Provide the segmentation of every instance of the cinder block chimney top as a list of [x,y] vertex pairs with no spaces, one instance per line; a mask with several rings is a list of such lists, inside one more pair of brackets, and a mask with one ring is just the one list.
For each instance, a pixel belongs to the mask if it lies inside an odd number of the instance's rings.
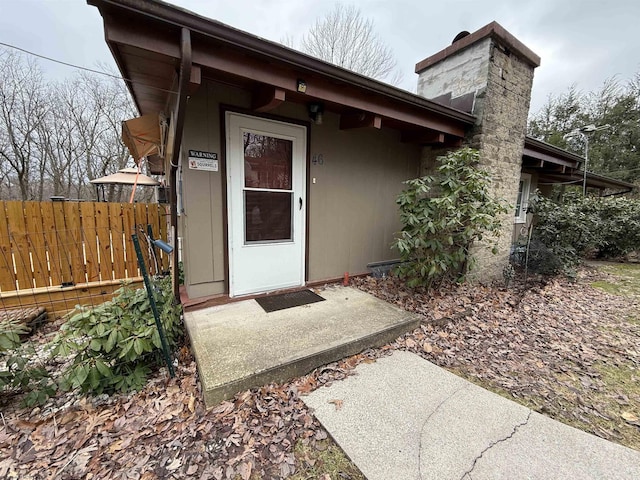
[[533,68],[540,66],[540,57],[537,55],[495,21],[487,25],[472,33],[464,31],[456,35],[451,45],[437,53],[417,63],[414,71],[419,74],[428,68],[469,47],[480,42],[486,38],[490,37],[504,48],[509,51],[519,55],[524,61],[530,64]]

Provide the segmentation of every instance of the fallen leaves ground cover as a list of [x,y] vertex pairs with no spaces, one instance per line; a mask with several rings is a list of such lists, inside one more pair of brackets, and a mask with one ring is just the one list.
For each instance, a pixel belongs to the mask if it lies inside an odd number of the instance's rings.
[[221,479],[365,479],[330,439],[299,396],[349,375],[360,362],[370,362],[397,349],[410,350],[439,365],[550,416],[611,440],[640,450],[640,369],[640,324],[637,320],[639,294],[616,295],[597,288],[597,281],[617,285],[618,274],[588,269],[581,271],[575,284],[561,279],[508,288],[460,285],[434,292],[409,290],[398,279],[355,278],[354,285],[394,304],[424,316],[423,325],[392,343],[320,368],[288,383],[266,386],[244,392],[208,411],[203,408],[195,365],[186,346],[180,350],[177,379],[170,379],[160,370],[140,393],[107,397],[78,398],[65,394],[52,399],[43,408],[21,409],[14,397],[0,398],[0,478],[40,479],[165,478]]
[[[544,282],[538,281],[524,288],[521,283],[510,289],[491,287],[460,285],[434,292],[408,290],[397,278],[357,280],[359,288],[410,311],[422,314],[426,318],[421,327],[394,342],[391,348],[411,351],[467,379],[558,420],[612,441],[640,450],[640,323],[637,319],[639,313],[640,285],[630,280],[640,278],[640,266],[636,265],[619,270],[588,268],[580,270],[576,283],[559,278]],[[597,287],[604,285],[622,285],[616,295]]]
[[204,410],[195,364],[187,347],[182,347],[176,379],[169,379],[165,372],[158,372],[141,392],[125,395],[78,398],[70,402],[67,396],[58,396],[41,408],[25,410],[9,399],[2,406],[2,424],[0,428],[0,478],[39,479],[114,478],[147,480],[173,478],[214,479],[251,479],[308,478],[365,480],[363,476],[331,440],[300,399],[299,394],[350,374],[354,364],[368,358],[362,354],[345,361],[325,366],[306,376],[285,384],[270,385],[244,392],[208,411]]

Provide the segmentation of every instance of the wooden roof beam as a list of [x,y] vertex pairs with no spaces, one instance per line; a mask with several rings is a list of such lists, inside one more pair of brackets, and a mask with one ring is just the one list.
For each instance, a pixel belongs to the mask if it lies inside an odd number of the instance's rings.
[[544,160],[536,159],[535,158],[523,157],[523,167],[532,168],[543,168],[545,163]]
[[264,86],[259,88],[253,93],[252,100],[252,109],[257,112],[268,112],[276,108],[284,102],[286,97],[285,92],[283,89]]
[[238,56],[226,51],[199,50],[194,53],[194,59],[199,65],[249,79],[254,79],[258,78],[263,82],[286,91],[297,92],[297,82],[300,77],[306,77],[306,94],[311,98],[344,106],[357,110],[368,112],[383,118],[389,118],[414,125],[444,132],[457,137],[463,137],[465,133],[465,126],[461,123],[449,121],[435,114],[431,115],[408,107],[399,108],[388,102],[381,101],[370,95],[353,91],[350,86],[339,86],[324,80],[284,69],[252,58]]

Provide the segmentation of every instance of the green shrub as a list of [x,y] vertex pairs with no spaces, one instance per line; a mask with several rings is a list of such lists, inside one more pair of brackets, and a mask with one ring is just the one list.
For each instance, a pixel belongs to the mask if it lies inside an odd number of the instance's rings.
[[[530,272],[537,273],[544,275],[554,275],[565,271],[565,266],[559,256],[557,255],[543,243],[536,239],[532,239],[528,249],[527,263],[526,264]],[[566,264],[566,271],[568,272],[571,264]],[[520,266],[524,266],[523,262]]]
[[586,212],[590,209],[582,197],[570,197],[563,206],[545,197],[536,194],[530,203],[529,212],[534,213],[535,225],[532,238],[535,248],[529,250],[530,261],[529,266],[533,266],[532,271],[547,274],[555,274],[561,271],[570,269],[577,265],[586,251],[598,242],[598,230],[593,222],[596,217]]
[[599,217],[601,221],[600,243],[597,246],[599,256],[606,258],[615,258],[623,256],[631,252],[640,250],[640,201],[621,197],[611,197],[600,200]]
[[[103,393],[123,392],[140,389],[144,384],[152,367],[162,364],[162,345],[146,291],[142,289],[134,290],[125,286],[116,291],[113,299],[96,307],[77,307],[76,312],[61,328],[60,333],[54,341],[53,355],[74,356],[71,364],[61,378],[60,385],[62,389],[79,388],[84,392]],[[170,276],[157,281],[156,301],[169,346],[175,346],[181,333],[180,322],[180,305],[175,305]]]
[[12,350],[21,345],[20,335],[27,334],[29,330],[26,326],[16,320],[11,320],[7,318],[0,321],[0,355],[7,351]]
[[640,201],[619,197],[583,197],[579,195],[565,196],[562,204],[536,194],[530,205],[530,212],[534,213],[535,224],[529,254],[529,266],[531,270],[543,273],[555,273],[571,271],[585,256],[595,256],[601,258],[616,258],[640,249]]
[[474,241],[482,240],[485,235],[497,237],[501,228],[500,215],[507,212],[506,206],[489,194],[490,177],[488,173],[478,168],[479,152],[468,147],[438,158],[439,164],[437,176],[426,176],[405,182],[407,188],[397,197],[403,229],[393,245],[399,251],[402,262],[396,270],[400,276],[406,278],[409,286],[432,286],[446,280],[461,279],[471,265],[469,250]]
[[27,393],[23,400],[23,404],[30,407],[44,402],[55,393],[55,387],[45,366],[34,366],[29,360],[36,353],[31,345],[22,343],[20,336],[29,333],[29,328],[17,321],[5,319],[0,322],[0,359],[5,363],[5,368],[0,371],[0,391],[17,390]]

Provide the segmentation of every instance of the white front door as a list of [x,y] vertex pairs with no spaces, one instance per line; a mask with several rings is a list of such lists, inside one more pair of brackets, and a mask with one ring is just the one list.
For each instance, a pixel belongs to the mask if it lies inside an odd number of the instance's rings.
[[227,145],[227,199],[228,203],[229,287],[230,296],[244,295],[304,285],[306,186],[306,127],[227,112],[226,119]]

